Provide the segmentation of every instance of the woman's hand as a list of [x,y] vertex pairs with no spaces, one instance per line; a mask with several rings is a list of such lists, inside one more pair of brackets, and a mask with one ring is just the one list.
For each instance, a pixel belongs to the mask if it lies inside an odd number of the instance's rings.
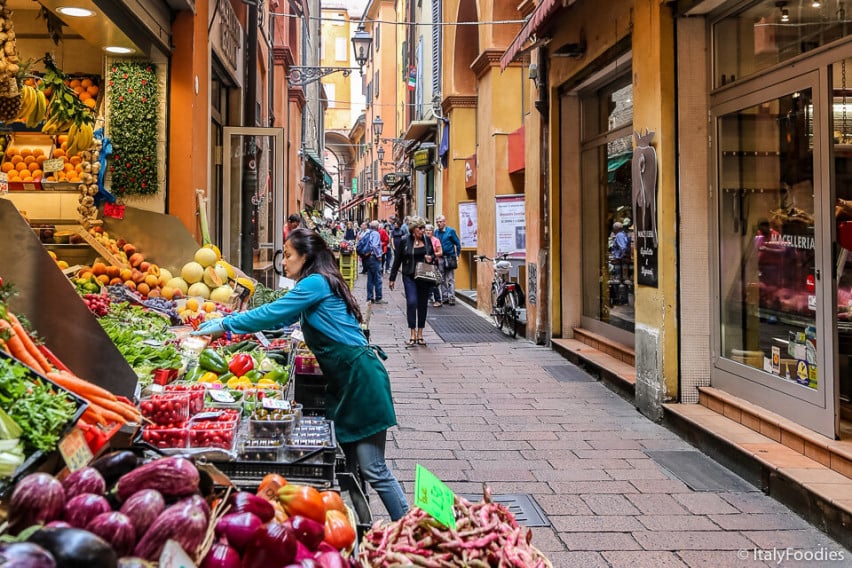
[[388,283],[390,291],[394,289],[395,281],[389,281]]

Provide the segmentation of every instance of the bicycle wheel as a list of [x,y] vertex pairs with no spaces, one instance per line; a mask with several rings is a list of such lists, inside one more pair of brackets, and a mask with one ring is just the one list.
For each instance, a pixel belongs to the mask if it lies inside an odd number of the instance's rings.
[[517,293],[514,291],[509,291],[504,298],[504,306],[503,310],[504,314],[503,319],[503,323],[505,326],[510,337],[515,338],[517,335],[518,311],[518,302]]
[[495,325],[498,329],[501,329],[503,322],[503,308],[498,306],[499,291],[496,285],[493,285],[491,289],[491,314],[494,321]]

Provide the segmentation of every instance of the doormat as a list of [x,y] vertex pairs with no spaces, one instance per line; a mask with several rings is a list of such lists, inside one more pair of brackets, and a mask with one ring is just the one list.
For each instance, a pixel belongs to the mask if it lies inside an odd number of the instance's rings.
[[[531,495],[527,494],[495,494],[491,496],[492,501],[504,505],[513,514],[517,522],[521,525],[529,527],[547,527],[552,525],[541,508]],[[473,503],[482,501],[482,494],[458,494]]]
[[574,365],[556,365],[554,366],[543,366],[542,368],[559,382],[595,382],[595,378],[590,375],[582,369]]
[[514,340],[496,328],[494,324],[465,308],[444,306],[440,308],[430,308],[427,318],[428,323],[444,342],[451,343],[483,343],[511,341]]
[[757,488],[706,455],[698,451],[688,450],[646,450],[645,452],[652,460],[682,481],[693,490],[699,492],[712,492],[716,491],[737,492],[750,492],[757,491]]

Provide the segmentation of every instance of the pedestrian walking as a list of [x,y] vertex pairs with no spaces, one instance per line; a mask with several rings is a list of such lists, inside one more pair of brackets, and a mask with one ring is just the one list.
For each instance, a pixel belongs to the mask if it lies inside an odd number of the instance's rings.
[[383,223],[377,223],[378,227],[378,231],[380,238],[382,250],[382,255],[379,261],[379,271],[380,275],[384,273],[384,268],[386,264],[386,260],[389,255],[390,249],[390,237],[388,232],[385,227],[386,223],[382,222]]
[[[428,223],[425,227],[425,234],[432,242],[435,255],[435,261],[433,262],[441,271],[442,261],[442,248],[440,240],[434,235],[434,226]],[[431,287],[429,294],[429,299],[432,303],[432,307],[442,307],[442,293],[440,284],[436,284]]]
[[389,279],[389,288],[393,290],[397,276],[401,271],[406,299],[407,322],[410,332],[410,338],[407,342],[406,346],[421,345],[426,345],[423,333],[426,321],[431,283],[415,279],[415,271],[418,262],[432,263],[434,259],[434,252],[431,239],[425,236],[425,221],[419,217],[412,217],[409,223],[410,235],[401,239],[394,262]]
[[299,227],[301,223],[301,217],[298,213],[289,215],[283,231],[283,237],[285,242],[291,232]]
[[439,215],[436,219],[437,229],[434,234],[440,239],[443,252],[443,260],[441,270],[443,281],[441,287],[442,301],[451,305],[455,305],[455,270],[458,266],[458,259],[461,253],[461,244],[457,233],[455,229],[447,226],[445,215]]
[[357,252],[362,255],[363,263],[367,272],[367,303],[384,304],[388,302],[382,298],[382,274],[381,267],[382,247],[378,221],[372,221],[366,233],[361,237],[356,248]]
[[345,227],[344,240],[352,241],[356,241],[356,233],[352,221],[347,221]]
[[326,394],[326,416],[334,421],[335,433],[345,453],[347,466],[352,472],[360,468],[360,475],[375,489],[393,521],[401,518],[409,508],[405,495],[398,481],[388,467],[385,458],[387,430],[397,424],[388,373],[379,357],[384,352],[369,345],[360,325],[362,317],[359,307],[340,273],[332,252],[319,234],[306,229],[293,230],[284,246],[284,269],[287,276],[297,281],[295,287],[278,300],[252,310],[205,322],[192,334],[219,336],[225,332],[248,333],[280,328],[300,321],[305,342],[313,353],[328,382]]

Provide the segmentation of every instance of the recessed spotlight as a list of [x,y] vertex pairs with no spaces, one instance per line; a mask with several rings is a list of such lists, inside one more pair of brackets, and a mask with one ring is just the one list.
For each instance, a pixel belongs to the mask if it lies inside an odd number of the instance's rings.
[[811,5],[812,5],[813,8],[819,8],[821,7],[821,3],[820,0],[813,0]]
[[62,6],[55,9],[57,12],[63,15],[71,17],[91,17],[95,15],[94,11],[83,8],[75,7]]
[[789,12],[787,8],[782,8],[781,11],[781,22],[785,22],[783,23],[789,22],[790,18],[789,16]]
[[104,52],[105,51],[112,54],[124,55],[129,54],[134,52],[134,50],[129,48],[117,46],[109,46],[104,48]]

